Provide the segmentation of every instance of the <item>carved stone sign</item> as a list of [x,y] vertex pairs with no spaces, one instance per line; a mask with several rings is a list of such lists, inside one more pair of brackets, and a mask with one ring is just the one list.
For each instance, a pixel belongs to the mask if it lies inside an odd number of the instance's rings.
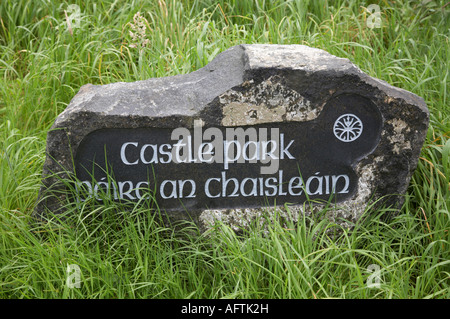
[[69,196],[80,203],[89,198],[100,202],[106,198],[121,201],[155,200],[171,219],[191,218],[204,228],[209,226],[219,219],[237,228],[244,226],[260,214],[261,208],[268,207],[297,218],[302,212],[311,213],[310,206],[301,204],[313,200],[315,206],[332,205],[329,218],[356,221],[371,201],[383,199],[382,204],[399,206],[415,168],[428,126],[428,110],[420,97],[368,76],[347,60],[335,57],[321,50],[299,45],[240,45],[225,51],[204,68],[190,74],[130,83],[120,83],[102,86],[84,86],[57,120],[49,133],[43,183],[36,215],[47,211],[58,212],[67,196],[61,178],[71,178],[76,193]]

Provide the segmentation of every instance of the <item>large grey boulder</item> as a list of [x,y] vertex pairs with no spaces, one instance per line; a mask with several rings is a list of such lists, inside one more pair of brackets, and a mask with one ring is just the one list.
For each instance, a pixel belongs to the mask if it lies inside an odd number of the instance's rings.
[[[221,53],[207,66],[189,74],[128,83],[117,83],[99,86],[89,84],[82,87],[65,110],[56,120],[47,137],[47,156],[43,169],[43,183],[34,215],[41,216],[50,213],[60,213],[69,199],[63,180],[83,179],[91,197],[95,197],[95,180],[89,180],[88,170],[99,167],[92,175],[97,182],[106,182],[100,170],[106,170],[105,151],[117,182],[114,188],[102,185],[115,199],[138,200],[141,194],[135,187],[156,185],[154,194],[171,220],[192,219],[204,230],[220,220],[237,229],[245,227],[268,210],[270,215],[276,213],[295,220],[322,208],[328,199],[328,218],[344,225],[358,221],[370,203],[399,207],[415,170],[428,127],[429,113],[423,99],[414,94],[367,75],[347,59],[336,57],[322,50],[300,45],[270,45],[256,44],[235,46]],[[166,144],[166,160],[174,160],[175,140],[169,141],[174,128],[186,128],[193,133],[195,126],[202,129],[215,128],[225,133],[227,128],[257,129],[268,129],[272,137],[265,137],[266,159],[275,162],[275,171],[264,173],[260,168],[269,165],[267,161],[246,162],[232,161],[226,165],[216,158],[216,162],[162,163],[164,158],[153,157],[158,149]],[[145,183],[150,166],[158,179]],[[270,140],[277,149],[270,154]],[[230,141],[225,138],[225,150]],[[313,200],[314,204],[306,204],[308,199]]]

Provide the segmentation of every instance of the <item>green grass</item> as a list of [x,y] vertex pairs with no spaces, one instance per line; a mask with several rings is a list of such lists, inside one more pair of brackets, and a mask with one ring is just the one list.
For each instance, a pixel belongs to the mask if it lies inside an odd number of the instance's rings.
[[[118,0],[86,1],[2,0],[0,7],[0,298],[450,298],[450,111],[448,98],[450,5],[444,1],[379,1],[383,26],[371,29],[367,25],[369,14],[363,9],[375,1],[171,1],[128,1]],[[103,84],[188,73],[204,66],[223,50],[242,43],[306,44],[349,59],[370,75],[412,92],[424,98],[431,113],[430,125],[426,141],[400,213],[390,222],[381,218],[384,211],[368,212],[366,218],[350,232],[344,230],[331,237],[338,226],[324,220],[305,218],[297,225],[270,224],[266,234],[258,228],[240,237],[224,225],[219,225],[210,233],[199,236],[192,224],[178,232],[160,225],[158,213],[148,214],[150,202],[128,207],[113,203],[101,205],[90,202],[69,206],[68,218],[61,222],[51,221],[38,225],[29,222],[36,201],[45,153],[46,133],[59,113],[63,111],[81,86],[88,83]],[[67,284],[67,265],[77,264],[81,271],[81,288],[70,288]],[[80,21],[73,20],[69,31],[64,11],[70,19],[75,13],[68,8],[74,2],[81,11]],[[137,21],[146,27],[138,37]],[[367,283],[377,283],[377,287],[370,288]]]

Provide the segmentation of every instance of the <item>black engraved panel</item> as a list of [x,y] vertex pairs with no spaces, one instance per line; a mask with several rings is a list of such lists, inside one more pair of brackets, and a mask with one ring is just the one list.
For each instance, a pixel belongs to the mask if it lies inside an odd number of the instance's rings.
[[105,129],[94,131],[84,138],[77,150],[75,165],[77,178],[78,200],[82,201],[91,196],[101,200],[101,192],[116,200],[126,200],[137,201],[151,194],[157,201],[159,206],[167,210],[190,209],[254,207],[287,203],[298,204],[310,199],[338,202],[348,199],[357,191],[358,178],[354,169],[359,160],[373,151],[378,144],[383,121],[375,105],[366,98],[353,94],[338,96],[328,102],[316,119],[306,122],[294,122],[263,124],[236,128],[206,127],[184,130],[184,136],[172,138],[173,129],[142,128],[134,129]]

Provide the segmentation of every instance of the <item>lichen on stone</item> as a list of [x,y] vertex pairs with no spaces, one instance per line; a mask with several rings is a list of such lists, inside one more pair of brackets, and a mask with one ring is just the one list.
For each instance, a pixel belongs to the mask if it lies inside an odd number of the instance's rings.
[[392,145],[392,149],[395,154],[400,154],[402,150],[407,149],[411,149],[411,144],[409,140],[406,140],[406,134],[410,132],[407,123],[400,119],[395,118],[386,122],[393,127],[393,134],[386,137]]
[[256,85],[253,80],[244,82],[240,87],[231,89],[219,96],[219,101],[223,111],[222,126],[238,126],[259,124],[266,123],[287,122],[296,121],[301,122],[315,119],[320,113],[323,107],[314,107],[310,101],[295,91],[284,85],[280,77],[276,76],[272,76]]

